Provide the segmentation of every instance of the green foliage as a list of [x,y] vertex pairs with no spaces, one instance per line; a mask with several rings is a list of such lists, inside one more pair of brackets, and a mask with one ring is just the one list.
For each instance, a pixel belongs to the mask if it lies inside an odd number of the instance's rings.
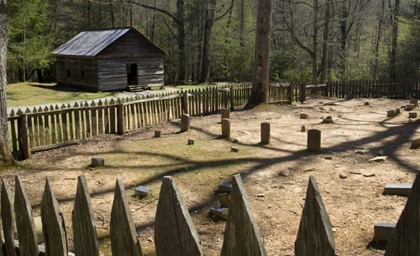
[[[21,70],[21,75],[20,80],[28,77],[34,69],[48,67],[53,60],[51,54],[53,37],[48,32],[48,18],[47,16],[48,0],[8,0],[8,20],[9,24],[8,29],[8,70]],[[25,77],[22,76],[26,73]]]
[[286,51],[273,51],[271,52],[270,61],[270,81],[278,81],[285,80],[286,78],[285,71],[296,69],[298,65],[298,61],[296,57],[292,54]]

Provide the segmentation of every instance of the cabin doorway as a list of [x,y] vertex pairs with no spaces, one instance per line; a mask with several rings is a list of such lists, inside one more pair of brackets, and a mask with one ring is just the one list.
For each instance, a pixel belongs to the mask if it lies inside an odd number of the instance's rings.
[[138,85],[138,64],[136,63],[132,63],[134,64],[127,64],[127,84],[130,85]]

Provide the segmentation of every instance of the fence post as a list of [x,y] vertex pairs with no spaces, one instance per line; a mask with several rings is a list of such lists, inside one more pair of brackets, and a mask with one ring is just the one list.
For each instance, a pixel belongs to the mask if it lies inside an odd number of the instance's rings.
[[117,105],[117,130],[119,135],[124,135],[125,132],[124,127],[124,105],[121,103]]
[[229,102],[228,97],[228,90],[225,88],[223,91],[223,108],[227,108],[228,106],[228,100]]
[[183,91],[182,105],[182,109],[184,114],[189,114],[189,106],[188,97],[188,93],[186,90],[184,93]]
[[22,151],[22,156],[23,160],[28,159],[31,157],[31,153],[30,146],[28,131],[28,126],[27,124],[28,118],[27,114],[20,114],[18,122],[20,137],[19,143],[20,141],[20,147]]
[[229,97],[230,95],[229,101],[230,99],[230,110],[233,111],[234,111],[234,88],[232,85],[230,88],[230,93]]
[[292,105],[293,103],[293,83],[289,83],[288,90],[289,104]]

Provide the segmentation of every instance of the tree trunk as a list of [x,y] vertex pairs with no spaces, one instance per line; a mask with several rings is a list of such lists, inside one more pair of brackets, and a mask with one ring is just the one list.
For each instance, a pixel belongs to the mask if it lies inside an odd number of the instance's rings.
[[317,68],[317,57],[318,45],[317,41],[318,29],[318,13],[319,5],[318,0],[313,0],[313,29],[312,52],[315,53],[311,56],[312,62],[312,84],[317,85],[317,79],[318,75]]
[[397,51],[398,31],[398,24],[399,6],[400,0],[395,0],[395,4],[393,12],[393,18],[392,39],[391,51],[390,62],[390,77],[392,81],[396,81],[396,59]]
[[381,7],[381,16],[378,23],[377,36],[375,40],[374,49],[373,48],[374,57],[374,61],[372,71],[372,76],[375,81],[377,79],[377,75],[379,56],[379,48],[381,40],[382,32],[382,26],[384,19],[385,4],[385,0],[382,0]]
[[330,1],[328,0],[326,1],[325,18],[325,24],[323,34],[322,56],[321,59],[321,76],[320,83],[322,84],[326,82],[327,66],[328,47],[329,33],[330,13]]
[[178,73],[177,84],[185,84],[186,66],[185,45],[185,36],[184,15],[184,0],[177,0],[177,25],[178,35],[177,39],[178,43],[179,61],[179,66]]
[[253,74],[251,95],[244,109],[250,109],[262,103],[267,103],[268,99],[269,81],[270,54],[271,32],[272,0],[258,0],[257,17],[257,28],[256,32],[255,55]]
[[7,75],[6,71],[7,61],[7,17],[6,6],[7,8],[6,0],[0,0],[0,153],[1,161],[6,164],[12,164],[14,161],[10,148],[9,143],[8,129],[7,112],[7,100],[6,95]]
[[346,69],[346,60],[347,36],[347,21],[348,13],[346,5],[346,1],[344,1],[343,4],[341,11],[340,32],[341,35],[340,40],[340,65],[339,70],[340,68],[341,79],[345,79]]
[[216,8],[216,4],[217,4],[216,0],[209,0],[206,15],[206,20],[204,30],[203,51],[202,57],[201,74],[200,78],[199,83],[203,83],[207,81],[209,77],[210,65],[210,49],[211,35],[215,14]]

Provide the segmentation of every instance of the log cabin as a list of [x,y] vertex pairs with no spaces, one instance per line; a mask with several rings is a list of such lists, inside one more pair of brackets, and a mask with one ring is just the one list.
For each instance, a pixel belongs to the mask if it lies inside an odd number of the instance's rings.
[[56,49],[52,53],[56,58],[56,74],[58,83],[66,84],[89,89],[95,91],[106,91],[125,90],[138,91],[155,86],[163,86],[164,82],[164,61],[165,51],[163,50],[134,28],[113,28],[111,29],[100,29],[83,31],[78,34],[67,42]]

